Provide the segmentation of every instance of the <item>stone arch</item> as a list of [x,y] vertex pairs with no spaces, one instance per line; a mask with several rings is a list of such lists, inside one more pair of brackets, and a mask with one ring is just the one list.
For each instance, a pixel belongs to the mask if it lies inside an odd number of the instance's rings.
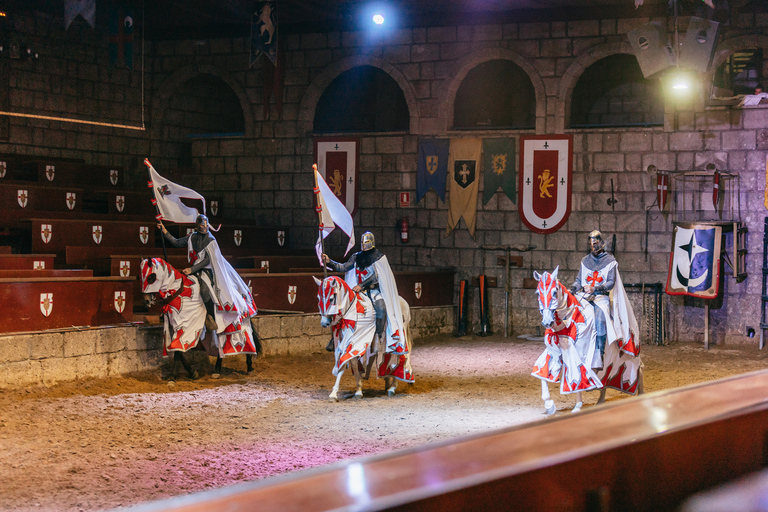
[[504,60],[511,61],[522,69],[530,79],[533,85],[536,99],[535,122],[535,133],[544,133],[546,128],[546,95],[544,83],[537,70],[528,60],[512,50],[501,48],[489,48],[472,53],[468,56],[458,61],[453,78],[438,97],[441,97],[437,127],[443,134],[451,127],[454,114],[454,102],[459,88],[469,72],[482,63],[493,60]]
[[555,129],[556,133],[560,133],[564,131],[566,124],[566,120],[570,118],[571,99],[573,91],[580,77],[587,68],[596,62],[608,56],[619,54],[629,54],[634,55],[631,46],[628,41],[623,42],[608,43],[591,47],[581,54],[576,59],[566,70],[560,80],[560,84],[557,99],[556,108]]
[[161,135],[161,123],[165,116],[171,95],[190,79],[202,74],[207,74],[217,77],[229,86],[239,100],[245,123],[245,137],[253,137],[255,118],[250,103],[243,87],[231,74],[217,67],[205,64],[197,64],[181,68],[172,73],[161,85],[151,103],[152,128],[153,138],[158,139]]
[[402,91],[407,105],[410,117],[409,126],[409,133],[418,133],[419,127],[419,110],[414,91],[408,79],[396,68],[384,60],[365,55],[355,55],[340,60],[329,65],[313,79],[305,91],[300,104],[298,116],[299,132],[312,133],[313,125],[317,104],[324,91],[334,79],[346,71],[359,66],[371,66],[382,70],[395,80]]
[[764,50],[763,58],[768,60],[768,36],[753,34],[733,37],[720,42],[716,47],[711,66],[707,74],[707,84],[713,84],[715,73],[719,66],[723,64],[729,56],[739,50],[746,48],[758,47]]

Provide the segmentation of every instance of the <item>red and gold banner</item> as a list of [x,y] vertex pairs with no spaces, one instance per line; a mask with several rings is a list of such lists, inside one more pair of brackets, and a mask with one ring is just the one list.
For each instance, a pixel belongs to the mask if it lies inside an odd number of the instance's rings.
[[319,172],[335,195],[353,216],[358,204],[359,192],[358,171],[359,151],[359,138],[314,138],[314,158]]
[[542,234],[554,233],[568,221],[571,208],[573,150],[573,140],[571,135],[536,135],[536,136],[520,136],[520,161],[518,209],[522,221],[531,231]]

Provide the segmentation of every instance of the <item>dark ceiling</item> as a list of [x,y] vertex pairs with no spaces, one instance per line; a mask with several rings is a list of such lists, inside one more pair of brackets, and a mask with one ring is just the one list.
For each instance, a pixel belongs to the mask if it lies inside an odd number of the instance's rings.
[[[668,0],[644,0],[642,5],[636,9],[633,0],[377,0],[396,15],[395,26],[410,27],[558,20],[566,20],[664,16],[668,11]],[[253,0],[96,0],[97,19],[105,20],[110,2],[133,5],[136,24],[141,27],[142,13],[146,39],[194,39],[224,37],[243,37],[249,34]],[[279,23],[285,33],[302,33],[335,30],[357,30],[361,28],[365,11],[375,0],[278,0]],[[63,16],[64,0],[0,0],[0,9],[8,12],[10,17],[16,12],[42,11],[55,16]],[[708,18],[703,0],[677,0],[682,14],[694,14]],[[750,4],[767,5],[766,0],[715,0],[716,4],[741,5]]]

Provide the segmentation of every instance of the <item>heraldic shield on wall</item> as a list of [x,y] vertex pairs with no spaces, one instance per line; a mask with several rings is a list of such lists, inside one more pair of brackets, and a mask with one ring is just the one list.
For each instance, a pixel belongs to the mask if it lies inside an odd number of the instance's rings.
[[518,210],[522,221],[531,231],[542,234],[554,233],[565,224],[569,217],[571,210],[573,151],[573,135],[537,135],[537,136],[520,136],[520,149]]
[[353,216],[356,211],[359,195],[359,171],[358,167],[360,142],[358,138],[314,138],[314,157],[319,172],[335,195]]
[[717,225],[680,223],[675,226],[666,287],[666,293],[670,295],[687,295],[711,300],[719,295],[722,227]]

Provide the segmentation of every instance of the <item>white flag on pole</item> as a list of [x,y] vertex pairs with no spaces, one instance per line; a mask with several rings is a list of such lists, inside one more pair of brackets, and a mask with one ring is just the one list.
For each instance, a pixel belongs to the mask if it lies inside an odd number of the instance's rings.
[[321,236],[324,240],[337,226],[350,237],[345,254],[346,255],[355,244],[353,221],[350,213],[347,209],[335,195],[328,186],[321,174],[317,170],[317,166],[313,165],[317,186],[315,190],[319,210],[320,224],[320,235],[316,244],[316,251],[319,260],[322,266],[321,255],[322,251]]
[[197,209],[185,205],[181,202],[181,198],[196,199],[202,200],[203,206],[203,212],[205,215],[205,200],[202,195],[189,188],[174,183],[159,175],[149,161],[146,158],[144,162],[149,169],[151,180],[150,185],[153,189],[154,197],[153,201],[156,205],[158,209],[158,220],[163,220],[178,223],[195,223],[197,217],[199,213]]

